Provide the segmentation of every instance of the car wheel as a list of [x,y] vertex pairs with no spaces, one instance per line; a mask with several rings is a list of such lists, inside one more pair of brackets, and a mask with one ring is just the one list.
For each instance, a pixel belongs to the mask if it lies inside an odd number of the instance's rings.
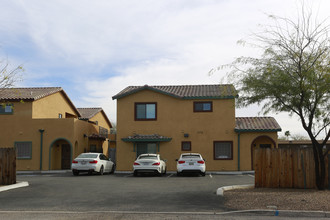
[[74,176],[78,176],[79,175],[79,171],[75,171],[77,170],[73,171],[72,171]]
[[138,172],[135,170],[133,174],[135,177],[138,176]]
[[102,165],[99,172],[100,175],[103,175],[104,173],[104,169]]
[[163,174],[166,175],[167,171],[167,168],[165,166],[165,170]]
[[181,173],[179,172],[177,172],[177,176],[181,176]]
[[201,175],[204,176],[207,174],[205,172],[201,172]]
[[115,164],[113,164],[112,168],[110,173],[113,174],[115,171]]

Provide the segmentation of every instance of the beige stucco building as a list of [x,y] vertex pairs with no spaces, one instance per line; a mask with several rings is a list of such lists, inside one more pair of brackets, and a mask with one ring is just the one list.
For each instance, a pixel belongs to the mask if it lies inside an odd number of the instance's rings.
[[140,153],[159,153],[167,162],[167,171],[176,171],[176,159],[183,153],[196,152],[201,153],[206,160],[207,171],[226,171],[249,170],[253,169],[252,165],[253,157],[253,149],[257,147],[277,147],[277,132],[282,130],[273,117],[235,117],[235,100],[238,96],[235,88],[231,85],[208,85],[174,86],[129,86],[113,97],[117,102],[117,140],[116,144],[117,154],[117,171],[131,171],[133,162]]
[[0,147],[15,147],[17,150],[17,170],[49,170],[70,169],[72,159],[83,152],[95,151],[107,154],[110,146],[108,137],[112,126],[104,111],[100,108],[76,108],[62,88],[58,87],[45,87],[43,88],[13,88],[0,90]]

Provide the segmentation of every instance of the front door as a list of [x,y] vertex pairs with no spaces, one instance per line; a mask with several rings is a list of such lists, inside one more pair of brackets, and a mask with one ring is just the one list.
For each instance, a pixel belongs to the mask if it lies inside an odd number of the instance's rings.
[[68,144],[62,144],[61,151],[61,169],[63,170],[67,169],[71,169],[71,152],[70,145]]
[[141,154],[147,154],[145,153],[156,154],[157,152],[157,144],[155,143],[138,143],[137,146],[137,157]]

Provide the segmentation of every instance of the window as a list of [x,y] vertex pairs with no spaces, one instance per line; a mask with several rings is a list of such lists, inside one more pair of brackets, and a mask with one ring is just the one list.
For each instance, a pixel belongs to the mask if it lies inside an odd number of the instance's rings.
[[189,141],[183,141],[182,143],[181,150],[184,151],[191,151],[191,142]]
[[32,157],[32,142],[15,142],[15,147],[17,151],[17,159],[31,159]]
[[137,151],[137,157],[142,154],[156,154],[157,150],[157,144],[155,143],[137,143],[137,148],[136,153]]
[[233,144],[232,142],[228,142],[216,141],[214,143],[214,159],[217,160],[232,160],[233,158]]
[[135,120],[156,120],[157,118],[157,104],[155,103],[135,103]]
[[11,104],[0,104],[0,114],[13,114],[13,105]]
[[97,148],[96,145],[90,145],[90,152],[97,152]]
[[59,118],[62,118],[62,114],[60,112],[59,114]]
[[194,112],[212,112],[213,110],[212,102],[194,102]]

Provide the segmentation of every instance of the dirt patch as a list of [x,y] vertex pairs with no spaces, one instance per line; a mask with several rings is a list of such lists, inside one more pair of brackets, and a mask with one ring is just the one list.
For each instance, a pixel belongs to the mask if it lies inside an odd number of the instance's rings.
[[330,190],[326,190],[322,191],[314,190],[290,189],[280,189],[258,188],[253,189],[245,189],[225,191],[224,194],[225,200],[225,204],[228,209],[237,210],[269,209],[286,210],[299,210],[322,211],[330,211]]

